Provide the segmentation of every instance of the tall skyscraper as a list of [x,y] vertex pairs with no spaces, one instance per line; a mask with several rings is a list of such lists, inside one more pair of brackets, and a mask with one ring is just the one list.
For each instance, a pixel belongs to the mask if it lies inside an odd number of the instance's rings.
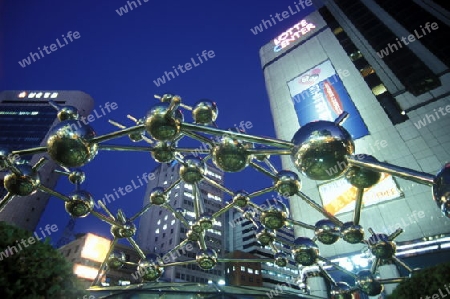
[[[173,248],[186,239],[187,227],[174,217],[172,213],[160,206],[152,206],[148,212],[141,216],[137,234],[137,243],[145,253],[155,253],[167,259],[162,262],[176,262],[195,259],[196,254],[199,250],[198,245],[189,243],[174,254],[166,255]],[[217,282],[223,278],[223,264],[219,262],[213,270],[202,270],[195,264],[172,267],[166,267],[162,279],[170,281],[182,281],[206,283],[210,280]],[[169,204],[175,209],[183,209],[187,221],[191,224],[195,223],[194,202],[194,197],[192,185],[181,182],[169,192]],[[176,162],[172,164],[161,164],[149,176],[149,182],[144,199],[144,206],[148,204],[150,192],[157,187],[167,188],[179,178],[180,164]],[[224,207],[223,198],[223,193],[220,189],[201,181],[198,189],[204,208],[204,212],[210,215]],[[216,251],[219,257],[224,254],[224,214],[214,222],[212,229],[207,230],[205,240],[207,247]],[[207,163],[205,175],[220,184],[223,180],[223,172]]]
[[[343,125],[355,141],[356,154],[374,155],[378,160],[429,173],[436,174],[450,158],[450,136],[446,133],[450,124],[450,56],[446,42],[449,36],[450,14],[431,1],[400,1],[366,0],[356,1],[337,0],[325,1],[325,5],[313,13],[298,20],[288,28],[281,28],[278,36],[260,49],[260,56],[277,137],[290,141],[300,127],[309,122],[320,120],[332,121],[345,110],[351,114]],[[365,229],[367,239],[369,227],[379,233],[390,234],[399,226],[405,230],[396,240],[399,244],[405,241],[416,242],[449,233],[449,219],[442,216],[431,195],[430,187],[383,174],[380,182],[365,193],[360,223]],[[352,220],[356,192],[354,188],[341,177],[333,180],[312,180],[302,176],[303,185],[302,190],[331,213],[336,215],[344,222]],[[290,200],[291,214],[294,219],[313,224],[325,217],[311,208],[296,196]],[[320,245],[321,255],[331,258],[360,251],[364,245],[352,245],[340,240],[331,246]],[[296,171],[290,157],[284,156],[282,162],[283,168]],[[296,235],[314,237],[314,231],[296,227]],[[329,174],[338,173],[342,165],[336,165],[327,170]]]
[[[16,150],[44,146],[49,132],[53,126],[59,122],[56,109],[49,104],[49,99],[60,105],[68,105],[76,107],[82,116],[87,116],[93,109],[93,99],[85,93],[80,91],[2,91],[0,95],[0,148],[6,148],[11,151]],[[8,222],[27,230],[34,231],[46,206],[50,195],[39,191],[30,196],[17,197],[8,203],[0,215],[0,220]],[[51,188],[55,186],[59,175],[53,172],[58,166],[48,158],[48,162],[39,170],[42,185]],[[29,162],[33,164],[47,154],[37,154],[28,156],[17,157],[16,162]],[[3,185],[3,179],[6,173],[6,169],[0,169],[0,199],[7,193]]]

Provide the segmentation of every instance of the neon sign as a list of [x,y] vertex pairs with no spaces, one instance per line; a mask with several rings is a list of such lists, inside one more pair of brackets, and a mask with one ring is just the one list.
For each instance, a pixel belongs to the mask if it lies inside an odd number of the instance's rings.
[[303,20],[298,23],[284,32],[276,38],[274,40],[275,47],[274,48],[274,52],[278,52],[285,48],[300,38],[308,33],[313,29],[317,27],[313,23],[309,23],[305,20]]

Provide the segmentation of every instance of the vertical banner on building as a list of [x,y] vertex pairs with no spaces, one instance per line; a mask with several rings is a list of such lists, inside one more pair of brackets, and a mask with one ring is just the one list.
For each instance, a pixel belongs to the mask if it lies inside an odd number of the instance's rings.
[[357,139],[369,134],[368,129],[355,106],[343,84],[338,74],[332,65],[330,59],[318,65],[288,82],[288,85],[300,126],[302,126],[313,121],[324,120],[333,121],[344,111],[348,112],[350,116],[344,123],[343,126],[351,135],[353,139]]

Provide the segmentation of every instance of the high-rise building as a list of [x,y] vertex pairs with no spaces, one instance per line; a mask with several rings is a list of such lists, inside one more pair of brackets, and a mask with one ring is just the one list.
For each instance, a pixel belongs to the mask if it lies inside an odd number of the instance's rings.
[[[178,220],[174,216],[169,210],[156,205],[151,207],[148,212],[141,216],[137,233],[137,243],[145,253],[155,253],[167,259],[162,262],[177,262],[195,259],[199,244],[189,243],[177,252],[167,255],[168,252],[185,239],[189,229]],[[166,267],[162,279],[169,281],[184,281],[205,283],[209,281],[217,282],[223,278],[223,266],[220,262],[213,270],[202,270],[195,263],[186,265],[173,267]],[[195,222],[193,186],[182,181],[171,190],[168,196],[170,204],[174,209],[183,209],[186,220],[191,224]],[[144,199],[144,206],[149,203],[149,196],[152,190],[157,187],[167,188],[179,178],[180,164],[176,162],[171,164],[162,163],[149,176],[149,181]],[[198,193],[203,204],[205,214],[211,215],[223,207],[223,192],[218,188],[202,181],[199,184]],[[214,221],[212,229],[206,231],[205,240],[207,247],[216,251],[219,257],[224,254],[224,214]],[[205,164],[205,175],[220,184],[223,180],[223,172],[211,165]]]
[[[240,262],[234,263],[227,263],[226,268],[226,272],[227,282],[237,285],[257,285],[272,288],[282,285],[288,282],[290,288],[299,289],[295,282],[299,274],[298,267],[294,262],[291,255],[290,246],[295,241],[293,228],[285,227],[276,230],[276,239],[273,244],[278,251],[285,253],[289,263],[284,267],[277,266],[273,261],[275,255],[271,246],[263,246],[257,241],[255,225],[253,222],[245,218],[237,211],[231,210],[228,215],[231,220],[227,224],[229,230],[227,234],[227,249],[232,257],[239,257],[244,253],[251,254],[255,258],[264,258],[271,259],[273,262],[266,262],[261,264]],[[269,207],[271,204],[268,199]]]
[[[59,122],[56,109],[49,104],[49,100],[53,100],[57,105],[68,105],[76,107],[82,116],[87,116],[93,109],[93,99],[85,93],[80,91],[2,91],[0,95],[0,148],[6,148],[10,151],[45,146],[47,136],[52,127]],[[39,191],[30,196],[15,198],[7,204],[0,214],[0,220],[8,222],[27,230],[34,231],[48,202],[50,195]],[[58,165],[49,159],[39,171],[41,183],[47,187],[52,188],[57,184],[58,174],[53,172]],[[47,154],[37,154],[33,155],[17,157],[14,162],[30,162],[32,165]],[[6,169],[0,169],[0,199],[5,196],[7,192],[3,186],[3,179],[6,173]]]
[[[423,172],[435,174],[450,160],[450,135],[445,133],[450,125],[450,52],[446,43],[449,36],[450,14],[442,8],[444,1],[435,1],[331,0],[315,12],[295,21],[290,28],[280,28],[280,35],[259,50],[277,138],[291,140],[300,127],[310,122],[320,120],[332,121],[345,110],[351,114],[343,125],[354,139],[356,154],[374,155],[378,160]],[[396,240],[398,244],[408,241],[412,244],[441,237],[450,233],[449,219],[443,216],[432,198],[430,187],[383,174],[379,183],[365,192],[361,221],[367,239],[369,227],[378,233],[390,234],[399,226],[405,230]],[[344,222],[352,220],[356,191],[342,176],[332,180],[312,180],[302,176],[302,191]],[[306,205],[302,199],[294,196],[290,202],[291,214],[294,219],[313,224],[324,218],[322,214]],[[340,240],[332,245],[320,245],[321,255],[331,258],[361,251],[364,245],[352,245]],[[295,227],[296,236],[314,237],[314,231]],[[282,156],[283,169],[297,171],[289,157]],[[327,170],[330,175],[340,172],[346,165],[334,165]]]

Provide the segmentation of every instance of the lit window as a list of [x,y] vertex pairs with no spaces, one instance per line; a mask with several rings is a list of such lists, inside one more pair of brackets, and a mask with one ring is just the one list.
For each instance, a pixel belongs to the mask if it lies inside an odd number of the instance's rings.
[[160,225],[161,223],[161,219],[159,219],[157,223],[157,225]]
[[164,230],[168,229],[167,228],[167,224],[164,224],[163,229]]
[[241,271],[245,271],[245,267],[243,266],[241,266]]
[[172,227],[175,223],[175,220],[173,219],[172,218],[171,225]]
[[249,268],[248,267],[247,271],[249,274],[253,274],[253,269]]
[[340,27],[338,27],[334,29],[333,32],[335,35],[339,35],[337,34],[341,33],[345,31]]
[[372,66],[369,65],[364,68],[359,70],[361,74],[364,78],[365,77],[371,74],[375,73],[375,71],[372,67]]
[[154,233],[159,234],[160,231],[159,228],[154,231],[156,232]]
[[167,222],[168,216],[167,214],[164,218],[165,222],[166,220]]
[[381,84],[379,85],[378,85],[372,88],[372,93],[376,96],[377,96],[386,92],[387,92],[387,91],[386,87],[382,84]]

